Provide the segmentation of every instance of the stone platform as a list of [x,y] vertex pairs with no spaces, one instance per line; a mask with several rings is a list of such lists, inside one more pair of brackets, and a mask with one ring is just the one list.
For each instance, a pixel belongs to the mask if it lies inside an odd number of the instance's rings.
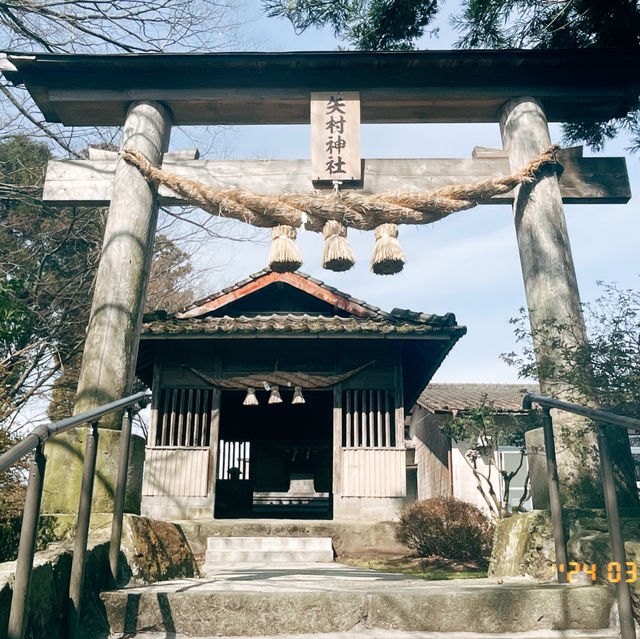
[[502,584],[493,579],[426,581],[395,574],[364,570],[337,564],[310,564],[306,566],[250,567],[220,570],[206,579],[185,579],[106,592],[101,595],[111,631],[115,637],[119,633],[156,632],[196,637],[221,636],[257,636],[344,632],[359,628],[384,631],[505,633],[513,637],[516,632],[540,631],[563,630],[597,631],[596,636],[607,636],[613,600],[608,587],[542,584],[526,579],[505,579]]
[[400,557],[409,554],[409,549],[395,539],[396,522],[359,522],[335,520],[271,519],[208,519],[175,521],[184,533],[195,556],[200,562],[204,561],[209,537],[314,537],[331,538],[334,552],[339,557]]

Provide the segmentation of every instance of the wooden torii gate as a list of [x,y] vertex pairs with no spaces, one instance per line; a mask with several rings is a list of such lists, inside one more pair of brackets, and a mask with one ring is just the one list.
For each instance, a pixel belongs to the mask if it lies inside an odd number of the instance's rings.
[[[600,121],[625,114],[637,99],[640,76],[635,52],[588,50],[571,51],[473,51],[192,54],[92,55],[6,54],[0,63],[3,74],[14,84],[24,84],[47,119],[70,126],[123,125],[122,148],[133,147],[166,170],[217,187],[241,188],[261,193],[313,191],[308,161],[199,161],[194,155],[166,153],[171,125],[309,123],[311,92],[352,90],[360,94],[362,123],[498,122],[505,150],[476,149],[471,159],[363,160],[361,181],[352,186],[368,194],[396,188],[427,190],[450,184],[467,183],[514,172],[551,145],[547,121]],[[62,205],[110,205],[79,384],[76,411],[84,411],[128,393],[132,385],[138,337],[159,204],[180,204],[171,191],[153,189],[134,167],[115,155],[93,152],[89,160],[50,162],[43,199]],[[486,202],[512,204],[533,334],[549,320],[573,325],[566,341],[586,339],[578,291],[563,211],[563,203],[624,203],[631,197],[624,158],[584,158],[580,148],[561,153],[562,175],[553,175]],[[571,446],[559,443],[558,465],[566,506],[599,506],[599,496],[592,491],[597,467],[589,437],[578,438],[581,427],[572,422],[567,425]],[[637,503],[628,443],[618,440],[618,466],[627,479],[620,498],[623,506]],[[544,505],[543,473],[534,456],[531,463],[535,506]],[[542,393],[564,399],[572,391],[541,378]],[[44,498],[45,511],[60,511],[52,490]],[[555,358],[557,354],[538,342],[537,358]],[[536,434],[527,442],[534,448]]]

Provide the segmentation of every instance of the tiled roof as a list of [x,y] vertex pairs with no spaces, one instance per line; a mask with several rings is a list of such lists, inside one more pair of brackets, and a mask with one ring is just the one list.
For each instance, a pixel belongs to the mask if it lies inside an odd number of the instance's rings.
[[479,406],[485,401],[492,402],[495,409],[502,412],[522,412],[522,398],[527,393],[540,393],[539,387],[536,383],[508,384],[441,384],[435,383],[427,386],[418,399],[418,403],[431,412],[443,412],[462,411]]
[[365,318],[296,314],[283,314],[231,317],[227,316],[184,319],[156,314],[147,315],[142,327],[142,336],[199,335],[253,334],[257,333],[272,334],[282,333],[305,334],[360,334],[383,335],[389,334],[406,335],[427,335],[431,333],[461,333],[467,330],[456,325],[454,314],[447,314],[443,316],[417,314],[411,319],[385,313],[385,318]]

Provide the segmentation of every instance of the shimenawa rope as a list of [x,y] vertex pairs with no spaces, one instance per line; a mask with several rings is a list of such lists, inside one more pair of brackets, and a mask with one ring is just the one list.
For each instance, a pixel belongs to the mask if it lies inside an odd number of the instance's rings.
[[[345,239],[340,244],[344,252],[331,253],[330,247],[325,246],[325,254],[329,259],[323,259],[330,269],[332,262],[338,266],[337,270],[345,270],[353,257],[346,241],[346,227],[362,230],[377,230],[372,269],[376,273],[385,274],[398,272],[404,263],[404,256],[397,239],[397,224],[428,224],[439,220],[454,212],[475,207],[479,203],[508,192],[522,184],[533,183],[543,177],[545,167],[557,164],[558,145],[553,145],[512,175],[491,178],[475,183],[447,186],[426,192],[392,191],[368,195],[353,191],[323,194],[290,193],[277,195],[259,194],[239,189],[216,189],[200,182],[169,173],[151,163],[136,149],[129,148],[122,150],[122,157],[138,168],[146,180],[156,185],[164,185],[191,204],[199,207],[214,215],[230,217],[258,227],[271,227],[275,245],[272,249],[275,269],[296,270],[302,264],[302,258],[293,241],[296,227],[323,233],[327,242],[333,238]],[[325,230],[328,221],[337,221],[344,231],[332,225]],[[277,227],[291,227],[291,231],[281,228],[276,232]]]

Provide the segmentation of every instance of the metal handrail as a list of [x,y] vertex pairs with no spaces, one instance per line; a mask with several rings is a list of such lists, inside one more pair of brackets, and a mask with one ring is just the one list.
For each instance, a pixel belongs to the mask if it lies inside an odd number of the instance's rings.
[[5,471],[25,455],[51,437],[81,425],[94,422],[107,415],[120,409],[129,407],[144,399],[149,397],[148,391],[143,391],[128,397],[114,401],[87,412],[50,424],[46,424],[38,426],[22,440],[0,455],[0,473]]
[[[600,458],[600,467],[610,541],[612,559],[621,567],[626,566],[626,559],[612,465],[606,433],[606,429],[610,425],[627,429],[640,429],[640,420],[547,397],[527,393],[523,398],[523,410],[529,410],[534,402],[543,407],[543,427],[550,503],[556,559],[556,568],[559,582],[567,583],[567,555],[559,487],[552,420],[550,410],[556,409],[586,417],[595,422],[598,427],[597,435]],[[636,639],[629,586],[625,579],[620,579],[616,584],[616,594],[622,639]]]
[[78,636],[86,554],[98,439],[98,422],[100,418],[121,409],[126,409],[121,435],[119,460],[109,556],[112,584],[117,584],[118,560],[121,540],[132,417],[132,407],[150,397],[149,391],[143,391],[76,416],[51,424],[38,426],[20,442],[0,456],[0,472],[4,471],[30,451],[36,449],[30,467],[11,604],[7,633],[7,639],[24,639],[28,617],[28,605],[36,537],[46,463],[44,452],[44,442],[56,435],[85,424],[90,424],[86,441],[73,556],[69,587],[68,629],[67,636],[72,639]]
[[554,408],[586,417],[596,422],[609,424],[629,429],[640,429],[640,419],[628,417],[597,409],[593,409],[588,407],[529,393],[523,397],[523,410],[530,410],[532,403],[536,403],[542,406],[550,408]]

